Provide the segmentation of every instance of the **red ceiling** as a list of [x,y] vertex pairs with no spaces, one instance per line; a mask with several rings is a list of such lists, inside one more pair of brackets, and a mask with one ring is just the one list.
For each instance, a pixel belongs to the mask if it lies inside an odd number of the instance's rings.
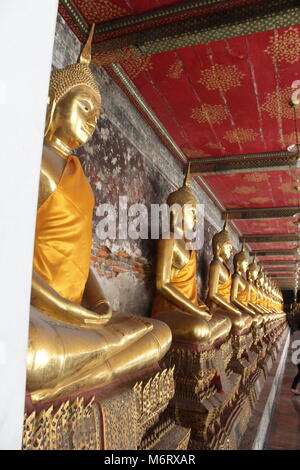
[[[209,157],[283,151],[295,141],[292,113],[289,103],[293,91],[291,87],[293,81],[300,80],[300,26],[298,25],[180,49],[140,58],[134,58],[129,62],[123,62],[122,66],[136,86],[139,92],[188,159]],[[205,176],[205,180],[225,208],[251,208],[299,206],[299,197],[295,188],[298,175],[293,171],[252,172],[240,174]],[[99,23],[130,15],[135,15],[155,9],[187,2],[176,0],[73,0],[73,4],[79,9],[87,23]],[[288,219],[236,221],[236,225],[242,234],[274,234],[295,233],[295,225]],[[253,249],[289,249],[294,247],[295,243],[250,244]],[[286,256],[273,256],[264,259],[291,259]]]
[[[125,69],[139,90],[176,142],[189,158],[197,158],[209,155],[213,156],[278,151],[285,149],[290,142],[293,129],[292,111],[288,104],[291,97],[291,83],[299,78],[300,26],[271,31],[180,49],[150,56],[135,67],[127,63],[123,63]],[[298,50],[288,47],[294,37],[298,37]],[[274,41],[280,37],[282,45],[274,46]],[[273,63],[277,56],[279,61]]]
[[[299,78],[300,50],[300,26],[295,26],[176,50],[144,58],[142,65],[123,63],[124,68],[144,98],[154,111],[188,159],[221,156],[283,151],[295,141],[293,116],[289,103],[293,90],[291,84]],[[253,172],[237,174],[204,176],[205,180],[225,208],[254,208],[299,206],[299,196],[296,189],[297,171],[284,171]],[[236,227],[244,234],[294,234],[296,229],[291,219],[237,220]],[[290,249],[295,247],[296,243],[251,243],[251,249]]]
[[214,189],[214,193],[227,209],[231,209],[243,207],[251,208],[299,206],[299,196],[296,187],[296,180],[298,176],[295,170],[292,171],[280,171],[256,172],[225,175],[218,175],[206,176],[205,178],[210,187]]
[[261,234],[262,232],[270,234],[295,234],[296,228],[295,224],[289,219],[283,218],[285,219],[268,219],[246,220],[242,220],[237,222],[238,227],[240,231],[244,234]]
[[[257,250],[288,250],[292,249],[296,247],[296,242],[275,242],[273,243],[251,243],[251,245],[252,249]],[[266,233],[262,230],[260,233],[265,235]],[[278,259],[280,259],[279,256]]]

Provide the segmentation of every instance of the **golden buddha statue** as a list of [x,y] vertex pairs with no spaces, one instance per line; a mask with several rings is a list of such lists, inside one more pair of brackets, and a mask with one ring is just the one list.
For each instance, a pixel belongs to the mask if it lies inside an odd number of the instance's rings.
[[[171,210],[170,226],[170,235],[163,234],[158,243],[156,277],[156,291],[152,312],[152,316],[167,323],[172,331],[173,339],[178,342],[200,345],[210,345],[227,337],[231,328],[231,323],[229,319],[219,314],[211,315],[207,306],[198,299],[196,277],[196,251],[187,249],[184,235],[193,229],[196,219],[196,199],[190,187],[190,167],[189,167],[182,187],[168,196],[167,203]],[[172,207],[177,207],[178,211],[172,211]]]
[[230,269],[226,262],[232,256],[232,241],[228,229],[228,220],[226,219],[222,231],[214,235],[212,242],[213,252],[214,257],[210,264],[209,277],[209,288],[207,302],[212,314],[219,313],[228,317],[232,323],[232,333],[235,335],[242,335],[248,332],[252,323],[252,317],[238,309],[231,301],[231,293],[232,277]]
[[101,99],[98,88],[89,67],[93,29],[81,54],[79,63],[71,65],[62,70],[56,70],[51,74],[44,143],[41,168],[34,253],[28,359],[27,364],[27,390],[33,402],[50,400],[93,389],[154,364],[164,356],[171,344],[171,333],[168,326],[156,320],[115,313],[113,314],[90,264],[92,237],[92,217],[94,202],[93,193],[77,157],[71,155],[72,150],[86,143],[93,135],[100,112]]
[[259,265],[258,265],[256,256],[255,254],[253,260],[251,264],[249,264],[247,271],[247,279],[249,283],[249,300],[248,304],[252,310],[262,315],[263,320],[267,319],[265,318],[268,318],[263,316],[267,313],[262,307],[259,303],[259,294],[258,289],[256,285],[256,281],[259,273]]
[[279,299],[279,298],[275,292],[275,286],[271,279],[267,276],[267,286],[269,302],[269,310],[270,308],[272,312],[274,312],[276,319],[279,319],[284,315],[282,311],[283,309],[282,305]]
[[269,310],[275,313],[277,313],[277,311],[273,302],[272,295],[272,287],[270,278],[265,274],[265,290],[267,298],[267,306]]
[[249,304],[250,296],[250,285],[248,281],[245,277],[248,268],[249,262],[247,254],[245,248],[245,240],[243,240],[242,247],[241,251],[235,254],[233,259],[234,269],[234,273],[232,278],[231,297],[231,302],[241,311],[248,314],[252,317],[252,326],[255,328],[259,328],[262,324],[262,319],[261,315],[256,312],[251,308]]
[[257,288],[257,302],[260,307],[264,312],[268,320],[272,320],[273,319],[273,315],[271,311],[267,308],[266,302],[265,287],[265,278],[262,266],[259,266],[259,269],[255,284]]

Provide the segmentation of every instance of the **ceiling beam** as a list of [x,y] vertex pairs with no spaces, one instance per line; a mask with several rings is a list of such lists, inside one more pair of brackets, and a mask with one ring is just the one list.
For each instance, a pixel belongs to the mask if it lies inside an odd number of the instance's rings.
[[268,266],[294,266],[297,264],[297,260],[262,260],[262,262],[265,268],[269,270]]
[[270,273],[270,277],[272,277],[276,279],[295,279],[295,275],[291,275],[290,273],[279,273],[281,274]]
[[296,234],[269,234],[265,235],[261,234],[244,234],[240,239],[241,243],[243,239],[244,239],[246,243],[266,243],[287,242],[295,242],[299,241],[299,236]]
[[[152,22],[153,12],[148,13],[150,19],[147,24],[147,14],[140,16],[141,24],[132,25],[138,21],[137,17],[125,17],[121,20],[111,21],[107,25],[100,24],[95,27],[96,33],[92,51],[92,62],[96,65],[105,65],[133,60],[137,57],[141,57],[219,40],[242,36],[300,23],[300,11],[298,7],[298,0],[265,0],[245,5],[229,8],[210,14],[203,15],[203,1],[189,2],[194,8],[193,17],[185,19],[181,16],[173,16],[169,14],[167,20],[158,17],[160,12],[156,12],[158,23]],[[70,2],[66,0],[61,0],[66,9]],[[172,6],[180,12],[184,5]],[[112,38],[104,41],[104,36]],[[145,30],[145,22],[149,28]],[[206,1],[206,6],[210,3]]]
[[296,257],[297,253],[297,250],[295,249],[290,249],[276,250],[270,249],[272,250],[253,250],[251,251],[251,255],[254,256],[255,255],[264,257],[265,256],[289,256]]
[[226,216],[232,220],[244,220],[267,219],[290,218],[298,212],[300,211],[300,207],[275,207],[273,208],[248,208],[228,209],[222,214],[223,220]]
[[299,156],[288,152],[275,152],[271,153],[249,154],[208,158],[204,158],[194,159],[190,161],[191,165],[191,176],[208,175],[219,175],[237,173],[243,173],[251,171],[263,171],[288,170],[296,167],[298,157]]
[[[194,17],[198,17],[239,7],[246,1],[244,0],[200,0],[186,1],[177,4],[155,9],[147,12],[131,16],[122,17],[118,19],[108,21],[97,24],[95,29],[96,43],[104,39],[110,38],[124,34],[125,30],[132,32],[144,29],[152,28],[166,23],[170,24],[175,23]],[[249,4],[259,3],[260,0],[248,0]],[[66,4],[68,0],[59,0]]]
[[295,273],[295,268],[294,266],[286,267],[266,267],[264,264],[264,268],[267,272],[274,273],[272,272],[277,273],[284,272]]

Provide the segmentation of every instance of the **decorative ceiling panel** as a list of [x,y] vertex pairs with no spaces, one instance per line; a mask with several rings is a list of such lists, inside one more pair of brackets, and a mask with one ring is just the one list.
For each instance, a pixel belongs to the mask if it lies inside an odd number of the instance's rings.
[[291,256],[286,256],[288,255],[282,256],[283,255],[279,255],[277,256],[269,256],[261,257],[260,259],[265,262],[266,261],[273,261],[275,260],[280,261],[284,261],[293,259],[293,257]]
[[[299,80],[300,45],[299,7],[294,0],[227,0],[186,1],[180,0],[60,0],[60,11],[79,39],[84,42],[91,22],[97,23],[94,41],[96,65],[118,63],[125,72],[125,80],[118,82],[128,96],[138,95],[153,112],[154,117],[148,118],[140,101],[131,98],[174,155],[182,161],[211,157],[221,159],[226,156],[246,156],[249,160],[253,154],[269,154],[286,151],[288,146],[295,143],[293,112],[289,104],[293,93],[292,83]],[[225,209],[279,208],[300,206],[299,193],[296,188],[300,179],[300,170],[272,170],[267,162],[266,168],[271,170],[239,173],[223,174],[202,176],[204,182]],[[234,220],[241,234],[256,235],[295,234],[297,228],[289,218],[276,219]],[[293,250],[296,242],[249,243],[251,250]],[[261,257],[261,260],[290,260],[296,257],[292,254]],[[128,78],[133,82],[133,91],[129,91]],[[192,30],[184,29],[184,20]],[[202,23],[206,25],[207,30],[201,31]],[[194,19],[199,28],[193,30]],[[300,106],[295,115],[300,118]],[[214,15],[205,19],[201,15]]]
[[275,243],[251,243],[250,245],[252,250],[282,250],[293,249],[296,247],[296,243],[292,242],[276,242],[278,243],[273,242]]
[[294,26],[271,31],[194,46],[154,55],[123,63],[124,68],[147,102],[152,108],[185,154],[190,158],[198,158],[209,156],[248,154],[264,151],[272,152],[284,150],[293,140],[293,117],[289,102],[292,94],[291,83],[299,78],[298,68],[300,56],[300,26]]
[[255,172],[224,175],[206,176],[205,179],[209,186],[214,189],[216,195],[227,209],[242,208],[244,207],[249,208],[280,207],[293,206],[299,206],[299,194],[296,189],[297,179],[298,176],[296,170],[286,171],[275,171],[266,172]]
[[296,230],[296,226],[291,219],[264,219],[260,220],[250,220],[236,221],[236,224],[241,233],[246,234],[259,234],[263,233],[274,234],[284,234],[288,233],[290,234],[294,234]]

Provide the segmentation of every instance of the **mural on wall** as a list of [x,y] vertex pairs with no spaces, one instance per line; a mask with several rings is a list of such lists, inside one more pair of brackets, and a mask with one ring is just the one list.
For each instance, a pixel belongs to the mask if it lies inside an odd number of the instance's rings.
[[[93,69],[102,97],[102,111],[98,126],[92,139],[86,145],[75,152],[81,161],[85,172],[91,183],[95,197],[95,207],[93,223],[93,236],[92,263],[99,276],[105,294],[110,301],[113,309],[138,315],[150,315],[155,286],[155,265],[156,241],[149,239],[111,239],[104,240],[99,238],[98,224],[102,217],[99,212],[100,204],[108,203],[118,208],[120,196],[127,197],[128,207],[137,203],[145,204],[150,214],[150,205],[164,203],[169,193],[181,186],[183,179],[182,169],[162,143],[104,70],[99,67]],[[197,184],[192,184],[200,203],[205,203],[204,246],[198,253],[198,280],[199,296],[204,299],[206,295],[209,262],[212,256],[211,243],[212,236],[222,225],[220,213]],[[60,68],[75,61],[81,48],[80,42],[70,30],[62,18],[58,15],[55,44],[53,54],[53,67]]]

